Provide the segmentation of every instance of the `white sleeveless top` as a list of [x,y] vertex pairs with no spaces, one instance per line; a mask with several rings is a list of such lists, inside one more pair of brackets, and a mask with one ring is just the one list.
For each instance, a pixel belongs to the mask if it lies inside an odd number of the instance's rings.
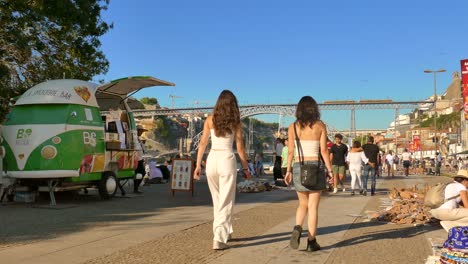
[[[319,140],[300,140],[300,142],[303,152],[303,156],[306,157],[318,157],[319,155],[319,148],[320,144]],[[298,148],[296,142],[295,143],[296,146],[295,151],[295,155],[298,156]]]
[[234,134],[228,134],[227,136],[223,137],[218,137],[215,135],[215,131],[214,129],[210,129],[211,139],[211,149],[214,150],[232,150],[233,146],[234,138]]

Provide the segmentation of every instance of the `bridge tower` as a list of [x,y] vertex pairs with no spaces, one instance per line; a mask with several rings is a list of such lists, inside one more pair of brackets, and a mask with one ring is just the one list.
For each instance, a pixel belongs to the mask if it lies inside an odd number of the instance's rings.
[[350,136],[354,139],[356,136],[356,128],[355,111],[355,107],[352,107],[351,110],[351,114],[350,131]]

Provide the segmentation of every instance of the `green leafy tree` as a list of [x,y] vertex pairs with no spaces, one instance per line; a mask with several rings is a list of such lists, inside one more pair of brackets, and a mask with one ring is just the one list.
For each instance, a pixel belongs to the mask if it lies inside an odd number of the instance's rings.
[[140,102],[144,104],[153,105],[159,105],[158,102],[157,98],[151,97],[144,97],[140,99]]
[[110,0],[0,0],[0,122],[8,110],[10,98],[20,95],[27,89],[43,81],[53,79],[70,78],[84,80],[91,80],[93,76],[107,72],[109,64],[104,54],[100,49],[101,44],[99,37],[106,33],[113,26],[101,20],[101,12],[107,9]]

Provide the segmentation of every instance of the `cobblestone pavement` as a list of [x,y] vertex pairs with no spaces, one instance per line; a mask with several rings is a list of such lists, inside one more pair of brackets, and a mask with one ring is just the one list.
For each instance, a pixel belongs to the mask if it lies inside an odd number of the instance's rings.
[[[350,196],[349,192],[333,195],[324,193],[320,207],[318,240],[322,247],[320,252],[309,253],[304,251],[304,243],[299,251],[288,249],[289,235],[293,225],[297,203],[294,191],[283,190],[252,194],[239,194],[234,219],[234,236],[227,251],[211,251],[212,242],[211,209],[206,183],[198,183],[195,195],[192,199],[185,193],[178,193],[171,199],[167,192],[167,185],[153,185],[145,190],[145,196],[102,202],[93,196],[83,196],[62,203],[77,203],[79,207],[61,210],[48,210],[33,208],[23,205],[8,205],[0,208],[2,216],[0,234],[0,259],[8,260],[12,263],[119,263],[380,263],[422,263],[432,253],[427,235],[443,237],[444,231],[438,226],[427,226],[419,227],[381,223],[368,223],[358,216],[368,211],[379,210],[381,198],[387,197],[387,191],[393,187],[410,187],[415,184],[442,182],[450,180],[443,177],[412,176],[392,179],[384,177],[378,180],[378,196]],[[17,257],[18,252],[30,252],[30,256]]]

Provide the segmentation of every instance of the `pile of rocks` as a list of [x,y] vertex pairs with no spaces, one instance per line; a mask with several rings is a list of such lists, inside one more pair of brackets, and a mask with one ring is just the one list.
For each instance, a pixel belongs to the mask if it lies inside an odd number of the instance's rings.
[[420,225],[425,224],[431,221],[430,208],[424,205],[424,199],[426,192],[432,187],[425,184],[424,188],[418,189],[416,185],[409,189],[398,189],[394,188],[389,195],[390,200],[385,207],[385,209],[379,212],[370,213],[369,218],[374,221],[382,221],[391,222],[397,224],[411,224]]
[[237,186],[238,191],[242,193],[254,193],[266,191],[270,191],[272,190],[272,186],[269,183],[265,182],[257,182],[250,180],[245,180],[243,181],[238,183]]

